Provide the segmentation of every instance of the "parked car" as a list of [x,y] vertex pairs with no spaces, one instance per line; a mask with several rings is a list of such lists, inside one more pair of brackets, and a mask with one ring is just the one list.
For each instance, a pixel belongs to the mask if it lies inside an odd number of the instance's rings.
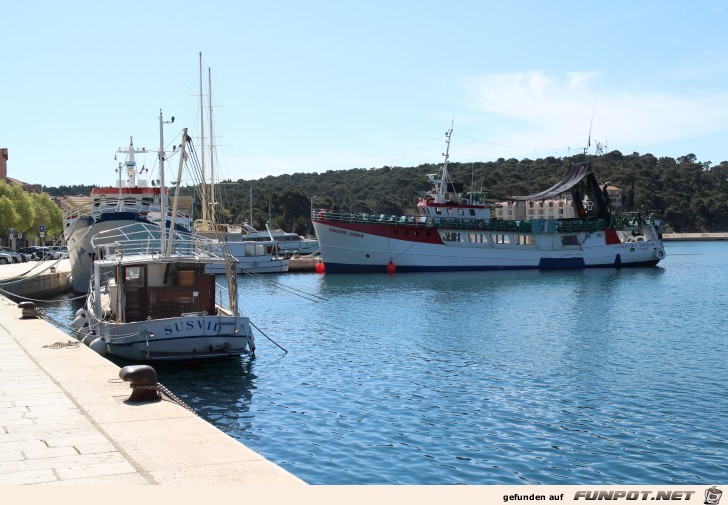
[[5,264],[13,263],[13,259],[11,255],[6,253],[2,251],[0,251],[0,265]]
[[67,258],[68,256],[68,250],[66,246],[53,246],[49,248],[58,256],[52,259]]
[[55,260],[61,258],[63,254],[59,247],[42,246],[38,247],[39,251],[40,259],[47,260]]
[[27,259],[22,255],[11,249],[7,247],[0,247],[0,252],[2,252],[11,256],[13,264],[14,263],[19,263],[27,261]]
[[38,260],[42,257],[42,253],[39,247],[35,246],[29,246],[31,247],[26,247],[18,249],[17,252],[25,255],[30,260]]

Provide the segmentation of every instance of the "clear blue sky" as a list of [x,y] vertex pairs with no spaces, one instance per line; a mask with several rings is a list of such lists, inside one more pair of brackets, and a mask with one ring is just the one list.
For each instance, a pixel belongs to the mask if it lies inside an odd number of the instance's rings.
[[[569,155],[585,148],[591,130],[592,153],[598,140],[609,150],[674,157],[690,154],[716,165],[728,157],[728,1],[619,0],[604,2],[564,1],[317,1],[124,1],[35,1],[3,3],[0,18],[2,93],[0,146],[9,148],[8,175],[30,183],[111,185],[116,180],[114,154],[133,134],[136,146],[157,150],[159,110],[177,121],[164,129],[169,144],[185,125],[193,137],[199,136],[199,51],[206,71],[211,68],[220,176],[237,180],[290,173],[440,163],[444,133],[455,118],[450,160],[462,162]],[[156,169],[155,154],[140,157],[139,162]]]

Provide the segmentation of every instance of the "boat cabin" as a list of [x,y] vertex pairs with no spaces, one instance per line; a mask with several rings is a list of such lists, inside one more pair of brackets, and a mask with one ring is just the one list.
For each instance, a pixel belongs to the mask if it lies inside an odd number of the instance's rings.
[[215,275],[204,273],[204,264],[155,262],[147,263],[120,264],[115,266],[113,279],[109,280],[110,305],[113,318],[119,322],[127,322],[175,317],[185,314],[203,312],[210,314],[216,314],[215,293]]

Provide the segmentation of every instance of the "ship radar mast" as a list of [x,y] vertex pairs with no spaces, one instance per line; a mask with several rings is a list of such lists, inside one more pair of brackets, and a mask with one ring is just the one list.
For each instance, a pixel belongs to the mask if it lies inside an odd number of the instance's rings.
[[[449,186],[451,182],[448,171],[449,155],[450,142],[453,129],[451,124],[451,128],[445,133],[446,149],[443,154],[444,160],[440,179],[435,179],[435,176],[431,175],[429,177],[434,186],[434,199],[436,203],[446,203]],[[452,188],[455,195],[456,202],[460,204],[460,195]]]
[[126,171],[126,188],[132,188],[137,186],[136,177],[137,176],[135,154],[141,154],[146,153],[146,148],[135,149],[133,143],[133,136],[130,136],[130,143],[127,149],[119,147],[116,153],[128,155],[122,167],[121,164],[117,170],[119,171],[119,188],[121,191],[122,185],[121,181],[122,175],[122,170]]

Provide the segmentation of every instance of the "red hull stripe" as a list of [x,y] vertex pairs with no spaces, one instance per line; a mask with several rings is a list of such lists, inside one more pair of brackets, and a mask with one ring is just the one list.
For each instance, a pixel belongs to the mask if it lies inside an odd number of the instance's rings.
[[322,221],[316,221],[331,228],[346,230],[353,233],[359,232],[360,233],[400,240],[415,242],[435,244],[441,244],[443,243],[438,232],[433,228],[423,226],[411,225],[384,224],[362,223],[350,223]]
[[[121,195],[142,195],[146,194],[153,195],[161,193],[159,188],[121,188]],[[119,193],[119,188],[108,187],[104,188],[95,188],[91,190],[91,195],[106,195],[117,196]]]

